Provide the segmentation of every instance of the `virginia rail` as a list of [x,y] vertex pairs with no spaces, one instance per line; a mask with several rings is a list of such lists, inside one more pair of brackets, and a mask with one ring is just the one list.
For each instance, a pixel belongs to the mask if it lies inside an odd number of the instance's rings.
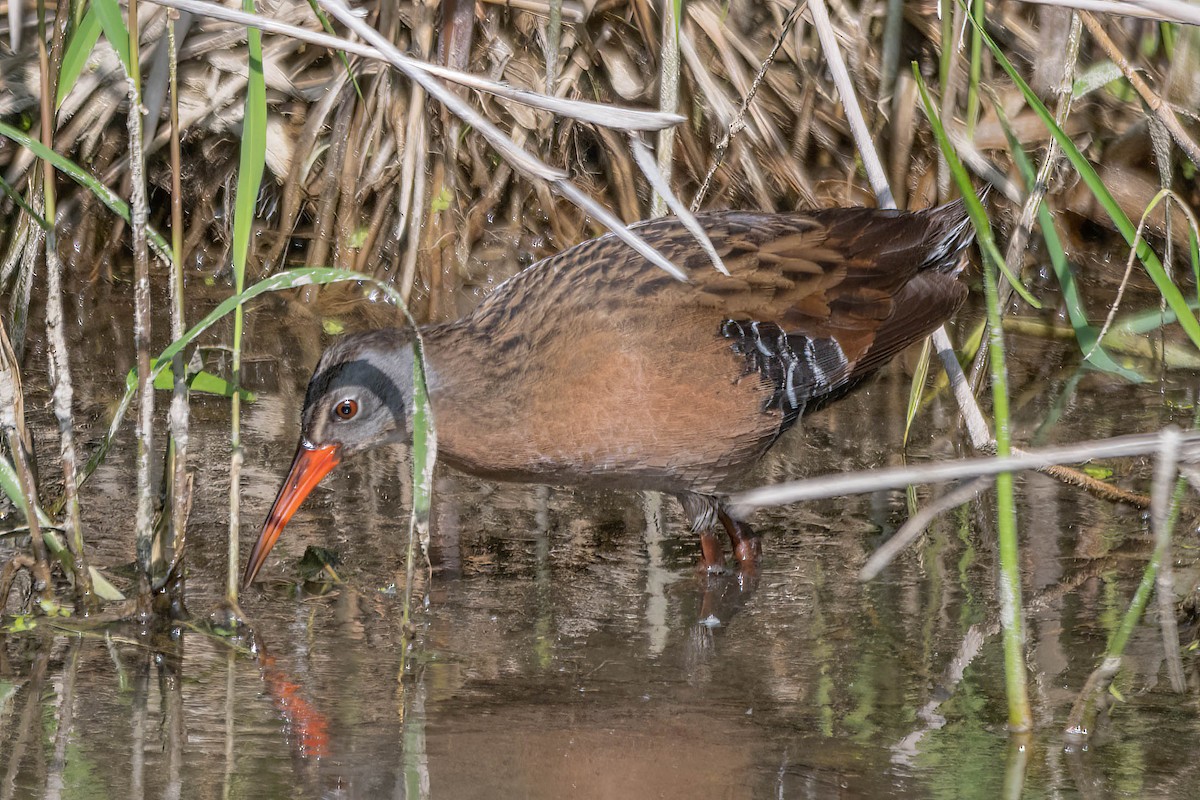
[[[636,233],[690,276],[682,283],[651,265],[611,234],[585,242],[533,265],[499,286],[468,317],[421,328],[440,459],[462,471],[497,480],[655,490],[675,494],[701,540],[704,567],[717,572],[724,561],[715,526],[724,527],[741,567],[753,569],[761,548],[752,527],[727,513],[721,497],[799,417],[845,395],[904,348],[926,336],[953,314],[969,292],[958,279],[973,232],[961,201],[920,212],[843,208],[801,213],[716,212],[697,217],[731,274],[721,275],[689,232],[673,217],[640,223]],[[246,566],[244,584],[252,581],[290,517],[323,476],[344,458],[385,443],[411,440],[413,336],[408,330],[388,329],[344,336],[324,353],[309,384],[303,410],[300,446]]]

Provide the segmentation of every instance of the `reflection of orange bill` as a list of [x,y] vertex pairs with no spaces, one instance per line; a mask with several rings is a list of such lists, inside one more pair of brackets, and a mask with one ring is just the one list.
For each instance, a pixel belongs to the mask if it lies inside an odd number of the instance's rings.
[[329,754],[329,719],[304,698],[301,686],[291,681],[287,673],[276,665],[276,659],[265,652],[260,643],[256,642],[266,689],[276,708],[287,724],[293,744],[301,757],[319,759]]

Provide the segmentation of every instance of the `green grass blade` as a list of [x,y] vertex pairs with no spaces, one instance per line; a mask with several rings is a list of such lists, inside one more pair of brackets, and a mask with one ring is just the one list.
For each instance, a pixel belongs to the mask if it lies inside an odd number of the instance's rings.
[[[55,168],[92,192],[105,206],[128,222],[131,218],[128,204],[115,193],[84,169],[69,159],[46,147],[42,143],[16,128],[0,120],[0,134],[31,150],[35,155],[51,163]],[[172,263],[170,249],[166,241],[158,232],[147,226],[147,236],[157,256],[169,264]]]
[[6,181],[0,176],[0,192],[7,196],[23,211],[30,216],[33,221],[44,231],[48,231],[50,226],[46,219],[27,203],[21,193],[17,191]]
[[[912,68],[925,110],[936,138],[967,204],[984,257],[984,284],[989,334],[988,344],[997,455],[1002,457],[1012,452],[1006,362],[998,288],[998,268],[1005,264],[995,245],[987,218],[971,186],[969,177],[950,143],[917,65],[914,61]],[[1024,648],[1025,641],[1013,474],[1006,472],[996,476],[997,532],[1000,573],[998,588],[1000,598],[1005,664],[1006,689],[1010,730],[1027,731],[1032,724],[1028,695]]]
[[94,4],[89,6],[79,24],[72,33],[64,53],[59,75],[56,103],[56,109],[60,107],[82,72],[98,41],[102,28],[99,15]]
[[[1069,320],[1082,353],[1086,356],[1087,363],[1097,368],[1120,376],[1135,383],[1145,382],[1145,378],[1137,372],[1120,365],[1097,343],[1099,329],[1090,324],[1073,274],[1051,213],[1044,202],[1040,202],[1037,211],[1039,227],[1046,245],[1052,268],[1059,283]],[[1036,180],[1036,173],[1032,164],[1011,127],[1001,103],[994,102],[993,107],[1009,145],[1009,151],[1018,167],[1026,186],[1032,189]]]
[[1136,228],[1106,188],[1096,171],[1070,138],[1054,121],[1054,117],[1019,74],[996,43],[985,32],[981,31],[982,40],[992,51],[997,62],[1020,89],[1028,104],[1042,120],[1076,170],[1110,217],[1126,241],[1135,251],[1165,301],[1176,312],[1181,325],[1195,346],[1200,348],[1200,320],[1189,310],[1181,292],[1166,273],[1158,257],[1147,243],[1136,239]]
[[914,61],[914,73],[926,112],[932,124],[935,136],[946,158],[952,174],[964,199],[968,213],[976,229],[976,239],[984,258],[990,260],[994,267],[1004,274],[1009,283],[1022,299],[1035,309],[1041,309],[1042,305],[1007,268],[1003,257],[996,246],[987,215],[972,186],[967,171],[958,157],[941,122],[923,79]]
[[98,21],[104,32],[106,38],[113,47],[125,69],[127,74],[131,74],[131,65],[128,29],[117,0],[92,0],[92,7],[96,12]]
[[[266,133],[267,117],[262,57],[261,32],[258,28],[247,28],[249,75],[241,141],[235,211],[232,257],[236,282],[236,290],[239,294],[244,288],[244,275],[255,211],[265,163]],[[245,0],[243,9],[251,14],[255,11],[252,0]]]
[[973,140],[980,109],[980,84],[982,76],[982,46],[977,32],[982,29],[985,20],[986,10],[984,0],[971,0],[969,13],[976,24],[970,43],[970,57],[968,81],[968,92],[966,116],[966,135],[969,140]]

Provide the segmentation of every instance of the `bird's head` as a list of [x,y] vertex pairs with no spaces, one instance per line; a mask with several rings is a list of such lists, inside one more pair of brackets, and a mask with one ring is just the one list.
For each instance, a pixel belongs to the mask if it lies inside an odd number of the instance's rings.
[[390,329],[349,335],[338,340],[323,355],[309,383],[302,415],[301,439],[288,475],[278,494],[251,554],[243,578],[243,587],[252,582],[290,518],[323,477],[345,458],[380,445],[411,440],[414,350],[410,331]]

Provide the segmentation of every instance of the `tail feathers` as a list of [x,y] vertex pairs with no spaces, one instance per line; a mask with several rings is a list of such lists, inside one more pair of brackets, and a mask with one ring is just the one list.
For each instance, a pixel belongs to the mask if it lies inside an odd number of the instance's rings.
[[[957,275],[965,265],[964,253],[975,239],[975,229],[967,210],[965,199],[960,198],[950,203],[923,211],[931,225],[927,234],[928,250],[922,269]],[[986,200],[990,187],[986,187],[979,196],[981,202]]]

